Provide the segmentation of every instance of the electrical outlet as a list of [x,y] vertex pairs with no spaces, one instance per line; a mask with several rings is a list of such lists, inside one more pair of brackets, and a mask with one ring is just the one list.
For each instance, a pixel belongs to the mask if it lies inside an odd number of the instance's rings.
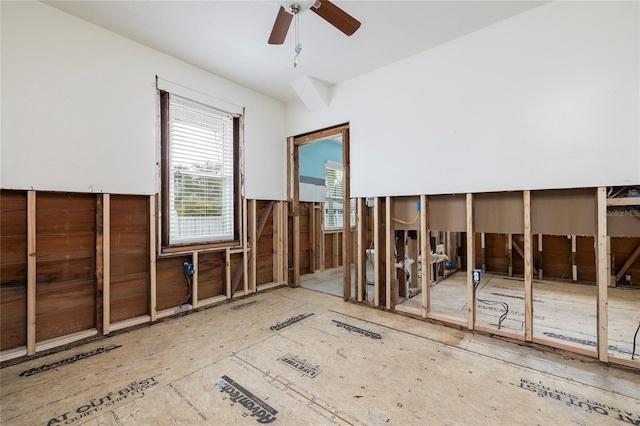
[[194,264],[189,262],[184,262],[184,273],[187,275],[193,275],[195,271]]

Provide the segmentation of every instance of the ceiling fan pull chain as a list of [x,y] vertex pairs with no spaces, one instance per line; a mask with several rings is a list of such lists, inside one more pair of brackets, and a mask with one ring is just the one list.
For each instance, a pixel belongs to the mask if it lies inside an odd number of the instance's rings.
[[299,62],[299,55],[302,49],[301,43],[300,45],[299,42],[296,46],[295,51],[296,53],[294,57],[294,68],[297,67],[297,66]]
[[302,48],[301,44],[299,40],[299,16],[298,9],[295,9],[294,13],[295,25],[295,45],[294,68],[296,68],[299,62],[299,55],[301,52]]

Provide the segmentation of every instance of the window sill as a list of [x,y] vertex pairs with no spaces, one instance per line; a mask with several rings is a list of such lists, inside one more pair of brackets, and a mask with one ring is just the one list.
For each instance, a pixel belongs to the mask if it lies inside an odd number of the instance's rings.
[[223,241],[223,242],[204,244],[196,244],[180,246],[170,246],[162,247],[158,256],[159,258],[166,257],[170,257],[188,254],[192,254],[194,252],[200,252],[198,253],[220,251],[228,249],[242,249],[242,245],[240,241]]
[[[325,235],[326,234],[342,233],[343,232],[343,228],[335,228],[333,229],[326,229],[323,231]],[[351,231],[355,231],[356,229],[356,227],[351,227],[350,229]]]

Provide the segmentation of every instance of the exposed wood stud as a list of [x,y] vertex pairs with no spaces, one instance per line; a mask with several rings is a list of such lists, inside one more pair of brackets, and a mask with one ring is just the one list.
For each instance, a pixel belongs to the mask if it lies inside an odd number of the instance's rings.
[[110,210],[110,194],[102,194],[103,199],[102,202],[103,211],[102,216],[103,222],[102,255],[103,253],[103,298],[102,302],[103,308],[103,319],[102,330],[103,334],[109,334],[111,321],[110,316],[111,308],[110,299],[110,277],[111,273],[110,262],[110,219],[111,215]]
[[273,269],[274,281],[280,284],[284,282],[284,248],[282,239],[285,232],[282,225],[282,208],[283,203],[278,200],[274,206],[274,232],[273,236],[274,252],[274,260]]
[[461,232],[456,232],[456,244],[458,249],[459,249],[457,254],[456,265],[457,269],[462,269],[462,259],[461,255],[462,241],[462,237]]
[[400,297],[407,297],[406,290],[407,289],[406,276],[404,272],[404,268],[400,269],[395,267],[395,263],[399,263],[404,264],[404,260],[407,255],[406,249],[407,231],[405,230],[395,230],[395,225],[392,233],[394,237],[394,266],[392,269],[392,284],[393,282],[392,290],[393,300],[391,305],[395,307],[398,303]]
[[380,254],[381,250],[381,230],[380,199],[377,197],[374,198],[374,304],[376,307],[380,306],[380,289],[381,283],[380,262],[381,258]]
[[228,247],[225,251],[225,279],[226,297],[230,300],[233,296],[231,283],[231,252]]
[[342,143],[343,183],[343,227],[342,244],[343,248],[342,252],[343,262],[343,298],[345,301],[351,298],[351,268],[352,260],[351,241],[352,237],[351,232],[351,225],[350,200],[351,196],[350,191],[350,171],[349,128],[348,125],[341,127]]
[[332,234],[333,242],[332,244],[333,248],[333,258],[332,263],[333,261],[332,268],[336,268],[340,266],[339,257],[340,232],[336,232]]
[[156,257],[157,255],[156,250],[157,222],[156,213],[157,209],[156,202],[156,196],[152,194],[149,198],[149,209],[150,213],[149,228],[150,232],[149,233],[149,247],[150,262],[149,266],[150,276],[150,296],[149,313],[151,321],[156,321],[157,316],[156,307],[157,302],[156,283],[156,277],[157,273],[156,264]]
[[474,232],[473,209],[473,194],[467,192],[466,197],[466,221],[467,243],[467,296],[468,310],[467,325],[468,329],[473,330],[475,323],[475,290],[472,276],[475,265],[475,243]]
[[283,270],[283,283],[289,284],[289,249],[288,226],[289,220],[287,212],[288,212],[288,203],[284,202],[283,201],[281,209],[281,229],[282,251],[282,261],[281,266]]
[[248,286],[249,282],[248,277],[248,215],[248,206],[247,199],[243,197],[242,204],[242,210],[243,214],[242,219],[242,242],[243,256],[242,260],[243,284],[243,294],[246,295],[248,294]]
[[192,310],[198,307],[198,281],[199,269],[198,260],[199,256],[197,251],[194,251],[191,255],[191,262],[194,267],[194,273],[191,277],[191,298],[190,302]]
[[421,254],[422,274],[421,278],[422,292],[422,317],[427,318],[430,308],[430,288],[431,266],[431,253],[430,240],[428,232],[429,227],[428,204],[427,197],[424,195],[420,195],[420,207],[421,205],[420,218],[421,228],[420,232]]
[[294,169],[294,137],[287,138],[287,168],[288,172],[287,187],[287,199],[288,203],[289,213],[292,213],[293,200],[294,194],[294,182],[295,178]]
[[365,255],[366,245],[365,240],[364,217],[365,207],[364,202],[365,202],[364,198],[358,198],[356,202],[356,224],[357,228],[356,249],[356,255],[357,263],[356,261],[357,293],[357,302],[363,302],[364,298],[366,265]]
[[36,191],[32,190],[27,192],[27,355],[33,355],[36,351],[36,259],[37,255],[36,248]]
[[316,269],[316,242],[317,232],[315,220],[316,216],[315,202],[314,201],[308,211],[309,229],[309,257],[310,273],[315,273]]
[[315,244],[315,264],[314,262],[315,271],[322,271],[324,262],[323,264],[324,253],[323,249],[324,245],[324,237],[322,221],[323,219],[323,212],[321,208],[322,203],[315,203],[314,212],[314,222]]
[[324,219],[324,208],[325,204],[320,202],[320,236],[321,234],[319,251],[320,255],[320,271],[325,271],[325,243],[324,232],[325,226]]
[[607,199],[607,206],[634,206],[638,204],[638,202],[637,198],[631,197],[621,197],[619,198],[611,198]]
[[507,250],[508,260],[509,264],[508,269],[509,276],[512,277],[513,275],[513,237],[511,233],[510,233],[508,234],[507,235]]
[[419,254],[418,245],[419,238],[418,237],[418,233],[414,231],[408,231],[409,238],[408,243],[408,248],[410,257],[415,260],[410,266],[410,271],[411,281],[410,286],[415,292],[419,287],[420,285],[418,281],[418,258]]
[[[610,274],[606,256],[607,252],[607,204],[606,187],[599,187],[597,190],[597,242],[596,247],[597,265],[598,307],[597,311],[598,329],[597,335],[598,347],[598,357],[601,362],[608,362],[608,282]],[[640,253],[640,245],[636,251]]]
[[[249,277],[250,277],[249,290],[253,294],[257,291],[257,261],[258,255],[257,251],[258,247],[257,225],[257,202],[254,198],[251,202],[250,212],[251,216],[251,225],[250,229],[251,237],[251,251],[249,255],[250,265],[251,271]],[[269,205],[269,210],[266,205],[262,213],[268,212],[262,215],[264,219],[261,217],[262,226],[263,228],[273,206],[273,201]]]
[[272,252],[272,269],[273,281],[277,283],[281,283],[280,270],[281,272],[280,261],[280,239],[279,235],[280,231],[280,219],[279,215],[280,209],[280,204],[278,201],[273,208],[272,225],[273,229]]
[[609,266],[609,270],[610,278],[608,284],[609,287],[616,287],[615,276],[615,257],[613,253],[612,241],[610,236],[607,236],[607,263]]
[[300,283],[300,218],[296,212],[293,217],[293,286],[298,287]]
[[[394,241],[394,228],[392,219],[392,197],[387,196],[385,200],[385,224],[386,233],[385,237],[386,247],[386,280],[386,309],[392,309],[395,304],[392,298],[392,279],[395,268],[394,247],[393,245]],[[396,291],[395,297],[397,297],[397,293]]]
[[486,237],[484,232],[480,232],[481,244],[481,269],[484,274],[486,271]]
[[543,267],[544,269],[543,262],[543,236],[542,234],[538,234],[538,279],[541,280],[543,279]]
[[300,201],[299,197],[300,187],[300,176],[299,169],[300,165],[299,158],[299,146],[294,143],[293,150],[293,177],[294,175],[293,183],[293,199],[291,203],[292,212],[295,216],[299,214],[299,205]]
[[571,235],[571,257],[572,273],[572,277],[573,281],[577,281],[578,277],[577,262],[577,242],[576,235]]
[[532,240],[531,217],[531,195],[529,190],[525,190],[523,193],[524,217],[524,276],[525,292],[524,296],[525,300],[525,341],[532,341],[533,337],[533,290],[532,281],[533,275],[532,254]]
[[104,242],[103,225],[103,220],[104,214],[103,203],[104,195],[100,194],[96,196],[96,206],[95,210],[96,216],[96,233],[95,276],[96,294],[95,323],[98,334],[104,334],[104,321],[105,323],[103,296],[104,298],[104,253],[103,246]]

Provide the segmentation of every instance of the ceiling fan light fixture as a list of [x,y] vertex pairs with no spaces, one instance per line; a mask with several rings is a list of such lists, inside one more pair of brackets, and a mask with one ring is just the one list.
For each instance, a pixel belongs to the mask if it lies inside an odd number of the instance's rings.
[[304,12],[313,6],[317,7],[315,3],[320,3],[315,0],[294,0],[296,1],[288,0],[279,0],[280,5],[289,13],[293,15]]

